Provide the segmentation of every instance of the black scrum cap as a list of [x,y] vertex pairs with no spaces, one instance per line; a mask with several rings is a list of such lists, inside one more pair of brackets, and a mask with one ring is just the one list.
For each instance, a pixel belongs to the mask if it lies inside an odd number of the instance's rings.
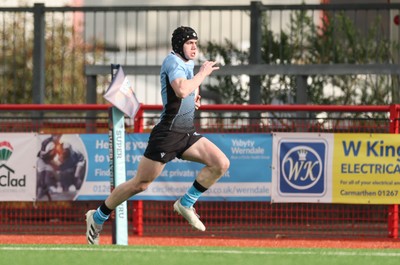
[[183,46],[185,42],[191,39],[198,39],[197,34],[193,28],[189,27],[181,26],[176,29],[173,31],[171,42],[173,51],[178,54],[182,56],[184,59],[188,60],[185,56],[183,52]]

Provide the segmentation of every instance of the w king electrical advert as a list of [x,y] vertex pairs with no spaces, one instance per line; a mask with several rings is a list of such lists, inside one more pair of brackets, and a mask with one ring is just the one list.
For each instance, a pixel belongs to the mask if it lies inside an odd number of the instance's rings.
[[393,134],[335,134],[334,140],[335,148],[333,159],[333,196],[333,201],[338,203],[347,202],[366,204],[370,203],[375,204],[396,204],[400,203],[400,136]]

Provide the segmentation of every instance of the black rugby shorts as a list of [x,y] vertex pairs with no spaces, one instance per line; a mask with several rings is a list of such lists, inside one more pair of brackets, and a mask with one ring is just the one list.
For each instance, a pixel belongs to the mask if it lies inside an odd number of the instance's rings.
[[170,131],[167,127],[161,126],[155,126],[152,131],[149,138],[148,145],[144,153],[145,157],[154,161],[158,161],[163,163],[167,163],[175,158],[181,158],[183,153],[203,136],[195,132],[185,133],[181,133]]

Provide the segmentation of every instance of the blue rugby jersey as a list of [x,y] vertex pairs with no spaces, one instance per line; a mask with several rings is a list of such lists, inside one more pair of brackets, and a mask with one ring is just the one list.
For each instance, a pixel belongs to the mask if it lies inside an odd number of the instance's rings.
[[194,122],[195,102],[194,98],[195,94],[194,91],[184,98],[178,98],[175,93],[170,83],[178,78],[192,79],[194,75],[193,73],[194,63],[192,60],[185,62],[172,52],[164,60],[162,64],[160,73],[161,89],[161,93],[163,105],[163,110],[161,114],[159,124],[161,125],[168,126],[171,131],[186,133],[194,132]]

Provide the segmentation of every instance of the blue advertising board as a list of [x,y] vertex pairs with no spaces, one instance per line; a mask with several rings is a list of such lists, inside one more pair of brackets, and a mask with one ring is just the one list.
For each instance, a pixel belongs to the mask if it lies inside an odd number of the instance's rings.
[[[213,142],[224,152],[231,162],[230,167],[223,177],[203,195],[201,200],[210,201],[270,201],[271,190],[272,136],[268,134],[247,134],[203,134]],[[82,134],[80,137],[86,149],[88,165],[84,184],[75,200],[104,200],[109,193],[110,189],[109,179],[110,175],[109,166],[108,135],[104,134]],[[132,200],[174,200],[183,195],[193,182],[203,165],[201,164],[177,159],[168,163],[158,178],[151,184],[147,190],[133,197]],[[147,145],[149,134],[126,134],[125,147],[126,173],[127,179],[134,177],[140,160]]]

